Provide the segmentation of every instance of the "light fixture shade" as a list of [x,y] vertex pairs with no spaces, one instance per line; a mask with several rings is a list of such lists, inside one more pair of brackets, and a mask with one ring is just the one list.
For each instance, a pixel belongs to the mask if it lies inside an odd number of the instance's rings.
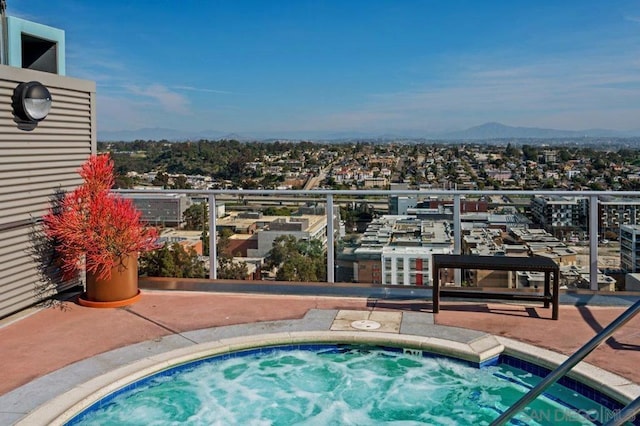
[[50,93],[46,87],[37,81],[32,81],[19,84],[14,91],[13,102],[14,113],[22,120],[30,122],[37,122],[43,120],[48,114],[51,108],[52,98]]

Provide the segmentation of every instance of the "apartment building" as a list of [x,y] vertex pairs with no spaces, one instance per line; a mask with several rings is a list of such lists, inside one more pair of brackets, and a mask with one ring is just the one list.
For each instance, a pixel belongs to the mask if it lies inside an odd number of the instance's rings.
[[622,269],[629,273],[633,273],[640,272],[640,225],[622,225],[620,228],[620,261]]
[[599,233],[602,238],[606,238],[610,234],[619,235],[621,225],[640,225],[640,200],[638,199],[610,196],[603,196],[599,198]]
[[184,221],[184,213],[192,204],[191,198],[184,194],[148,194],[132,193],[130,194],[122,194],[123,197],[131,199],[134,205],[141,213],[141,219],[149,224],[170,227],[179,227],[183,225]]
[[539,196],[531,199],[530,205],[531,213],[533,220],[540,225],[547,231],[559,238],[570,238],[578,232],[585,232],[587,229],[588,205],[588,197],[552,196]]
[[295,237],[296,239],[309,240],[315,239],[321,241],[322,245],[326,247],[327,241],[327,219],[326,215],[300,215],[302,216],[281,217],[277,217],[269,222],[262,228],[257,230],[251,239],[255,239],[255,248],[247,248],[246,252],[248,257],[257,258],[265,257],[273,247],[274,241],[279,237],[285,235],[290,235]]
[[353,250],[354,274],[354,281],[388,285],[431,285],[431,275],[432,255],[438,253],[451,253],[452,242],[448,223],[444,221],[425,220],[409,215],[386,215],[373,221],[366,230],[358,248]]

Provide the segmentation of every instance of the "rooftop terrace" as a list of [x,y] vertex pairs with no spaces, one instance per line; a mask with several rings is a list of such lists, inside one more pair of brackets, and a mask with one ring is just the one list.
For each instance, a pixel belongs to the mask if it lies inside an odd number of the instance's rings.
[[[222,338],[296,332],[310,333],[319,332],[337,333],[336,324],[341,311],[357,311],[368,318],[377,314],[384,326],[374,334],[379,338],[422,335],[457,341],[467,339],[470,343],[485,334],[507,341],[520,342],[566,355],[571,354],[619,315],[631,303],[622,298],[587,296],[591,303],[585,306],[574,306],[565,294],[558,321],[550,321],[550,309],[520,304],[442,302],[440,314],[432,314],[430,300],[389,300],[374,298],[247,294],[192,291],[170,291],[144,290],[142,299],[135,305],[118,309],[93,309],[77,305],[72,298],[52,307],[30,309],[0,322],[0,357],[3,361],[3,379],[0,383],[0,424],[12,424],[39,405],[98,375],[151,355]],[[640,318],[635,318],[586,358],[586,362],[623,377],[617,385],[631,394],[640,394],[640,349]],[[383,313],[395,313],[396,325],[390,324]],[[534,355],[535,349],[525,347]],[[352,329],[356,333],[369,333]]]

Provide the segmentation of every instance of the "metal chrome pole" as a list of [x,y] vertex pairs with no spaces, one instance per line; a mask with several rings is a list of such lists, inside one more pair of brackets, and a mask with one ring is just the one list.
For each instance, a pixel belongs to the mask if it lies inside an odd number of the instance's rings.
[[622,426],[625,422],[633,420],[633,417],[640,412],[640,396],[632,402],[621,410],[621,411],[614,414],[614,418],[605,424],[605,426]]
[[333,195],[328,193],[326,201],[327,233],[327,283],[335,283],[335,255],[334,251],[335,246],[334,223],[334,212]]
[[217,279],[217,235],[216,228],[217,230],[216,215],[216,206],[215,195],[211,194],[208,196],[209,214],[209,261],[210,265],[209,276],[210,279]]
[[[454,254],[458,255],[461,254],[462,229],[461,224],[461,197],[459,194],[455,194],[454,197],[453,213],[454,245]],[[462,279],[462,271],[458,268],[454,268],[454,281],[457,286],[461,285]]]
[[595,291],[599,290],[598,283],[598,213],[599,207],[598,200],[598,196],[591,195],[589,198],[589,260],[590,285],[590,289]]
[[546,389],[567,373],[571,369],[581,361],[601,343],[608,338],[618,329],[634,317],[640,310],[640,299],[630,307],[572,355],[559,366],[549,374],[540,382],[493,422],[492,421],[491,426],[498,426],[504,424],[536,398]]

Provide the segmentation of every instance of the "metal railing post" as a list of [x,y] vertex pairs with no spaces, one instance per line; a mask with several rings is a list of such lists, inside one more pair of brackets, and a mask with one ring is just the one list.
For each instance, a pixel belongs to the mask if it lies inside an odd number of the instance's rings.
[[335,283],[335,245],[334,222],[334,213],[333,194],[327,194],[326,203],[327,229],[327,283]]
[[615,413],[613,417],[610,421],[605,424],[605,426],[620,426],[629,421],[633,420],[634,416],[640,412],[640,397],[638,397],[620,411]]
[[210,263],[209,278],[214,280],[217,279],[217,235],[216,228],[217,230],[216,215],[216,203],[214,194],[210,194],[208,197],[209,213],[209,259]]
[[589,262],[590,284],[590,290],[599,290],[598,283],[598,213],[599,207],[598,200],[598,196],[592,195],[589,198]]
[[[461,194],[454,194],[453,214],[454,244],[454,254],[458,255],[461,254],[462,226],[461,228]],[[457,286],[461,285],[462,279],[462,271],[457,267],[454,271],[454,281]]]

